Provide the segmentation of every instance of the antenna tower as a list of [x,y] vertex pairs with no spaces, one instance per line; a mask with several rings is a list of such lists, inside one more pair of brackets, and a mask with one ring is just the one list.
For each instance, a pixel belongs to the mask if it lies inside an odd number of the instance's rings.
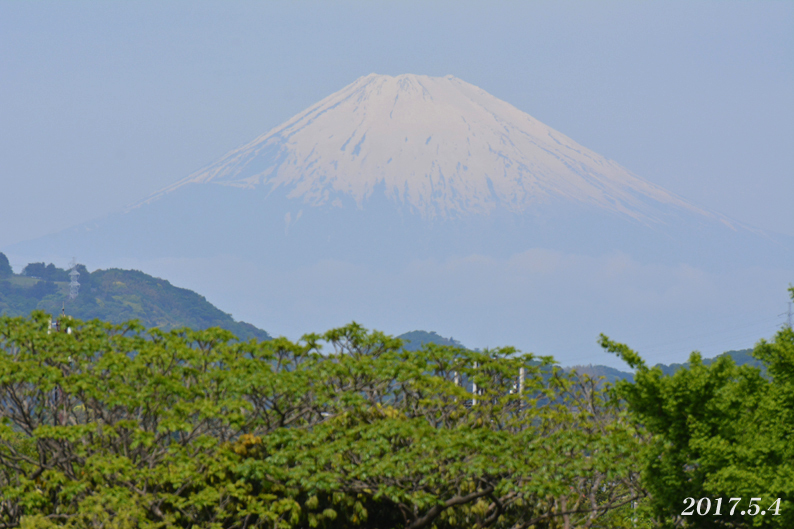
[[70,264],[70,270],[69,274],[70,278],[70,288],[69,297],[72,301],[78,297],[80,283],[78,282],[78,278],[80,274],[77,270],[77,264],[74,258]]

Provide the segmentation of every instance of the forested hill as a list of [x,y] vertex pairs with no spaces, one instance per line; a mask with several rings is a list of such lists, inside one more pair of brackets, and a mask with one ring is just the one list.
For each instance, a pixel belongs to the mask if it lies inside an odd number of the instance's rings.
[[[460,342],[451,338],[445,338],[434,332],[416,330],[397,336],[404,341],[404,348],[412,352],[421,349],[424,344],[428,343],[464,347]],[[600,365],[578,365],[564,369],[573,370],[594,377],[603,377],[608,382],[613,383],[619,380],[626,380],[633,381],[633,373],[620,370],[612,367]],[[752,356],[752,349],[726,351],[714,358],[703,359],[704,364],[709,365],[722,356],[730,356],[737,365],[749,364],[760,369],[764,374],[765,368],[762,362]],[[672,375],[678,370],[689,367],[688,363],[681,364],[674,363],[669,365],[660,364],[655,365],[666,375]]]
[[402,339],[404,349],[411,351],[416,351],[422,348],[427,343],[433,343],[441,345],[458,346],[462,346],[460,343],[452,338],[445,338],[439,335],[435,332],[429,332],[418,330],[416,330],[399,335],[397,338]]
[[89,273],[85,266],[77,265],[79,285],[78,297],[72,301],[69,297],[70,288],[68,271],[42,263],[31,263],[19,274],[14,274],[5,256],[0,252],[0,315],[25,316],[38,309],[55,315],[60,314],[63,307],[68,315],[81,320],[98,319],[115,323],[136,319],[147,327],[158,327],[165,330],[181,327],[200,329],[215,327],[227,329],[243,340],[251,338],[266,340],[271,338],[267,332],[247,323],[235,321],[232,316],[215,307],[202,296],[190,290],[173,286],[169,281],[153,277],[140,271],[115,269],[99,270]]
[[[609,382],[615,382],[622,379],[633,381],[633,374],[610,367],[598,365],[589,365],[587,366],[574,366],[568,369],[575,370],[580,373],[585,373],[593,377],[604,377]],[[747,364],[760,369],[762,374],[766,373],[766,368],[761,361],[752,356],[752,349],[744,349],[742,350],[733,350],[725,352],[713,358],[704,358],[702,361],[704,365],[709,365],[721,357],[726,356],[732,358],[735,364],[739,366]],[[677,362],[669,365],[663,364],[658,364],[654,366],[659,368],[666,376],[671,376],[676,372],[681,369],[689,368],[689,362],[681,364]]]

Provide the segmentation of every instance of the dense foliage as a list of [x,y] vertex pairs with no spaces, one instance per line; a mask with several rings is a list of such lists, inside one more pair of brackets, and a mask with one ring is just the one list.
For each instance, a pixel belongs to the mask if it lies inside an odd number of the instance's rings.
[[[698,353],[692,353],[687,369],[680,369],[670,376],[657,367],[649,369],[639,355],[624,344],[615,343],[602,335],[601,342],[606,349],[617,354],[636,369],[634,383],[621,382],[617,383],[617,394],[626,401],[637,423],[652,435],[643,458],[643,483],[650,495],[648,502],[654,517],[665,527],[765,527],[794,528],[794,330],[785,326],[770,343],[762,339],[752,353],[767,368],[765,373],[749,363],[738,365],[727,355],[709,364],[704,363]],[[780,497],[779,514],[752,515],[739,508],[730,516],[727,507],[721,515],[682,517],[686,498],[710,498],[714,502],[721,497],[726,506],[729,498],[742,498],[744,508],[754,496],[765,510]]]
[[571,377],[543,360],[507,348],[478,352],[430,343],[417,352],[405,352],[400,341],[354,324],[294,342],[284,340],[236,342],[227,331],[147,330],[138,325],[66,322],[61,332],[49,331],[49,317],[37,312],[31,319],[0,317],[0,527],[204,528],[285,527],[497,527],[504,528],[631,527],[629,503],[643,494],[638,485],[638,448],[642,440],[621,409],[593,381]]
[[78,265],[79,294],[76,299],[69,299],[69,277],[67,271],[50,264],[38,263],[28,264],[20,275],[9,274],[3,275],[4,254],[0,253],[0,315],[15,316],[27,316],[34,310],[41,310],[57,316],[65,306],[67,314],[83,320],[98,319],[119,324],[136,318],[147,327],[157,327],[166,330],[183,327],[198,329],[217,327],[227,329],[242,339],[254,338],[264,340],[271,338],[266,332],[249,324],[237,321],[211,304],[202,296],[190,290],[173,286],[168,281],[150,276],[140,271],[113,269],[90,272],[82,265]]
[[13,270],[6,255],[0,252],[0,278],[8,277],[13,275]]
[[[65,318],[59,329],[52,328],[49,314],[35,311],[30,318],[0,316],[0,528],[305,528],[429,528],[488,527],[518,529],[655,527],[794,528],[794,330],[785,327],[770,341],[761,340],[752,353],[725,354],[710,362],[693,353],[688,362],[667,373],[662,365],[650,369],[635,351],[602,335],[600,344],[635,368],[633,380],[620,380],[613,386],[510,348],[480,351],[436,343],[435,335],[411,333],[424,346],[411,352],[402,341],[353,324],[294,342],[284,339],[240,342],[225,330],[149,329],[137,322],[114,324]],[[688,498],[723,499],[721,515],[681,516]],[[778,514],[754,515],[743,512],[752,497],[766,510],[779,498]],[[742,498],[743,507],[729,514],[728,498]],[[31,288],[52,283],[24,277]]]
[[29,263],[23,270],[21,275],[28,277],[32,277],[49,281],[66,282],[70,281],[68,271],[57,267],[51,263],[47,266],[43,261],[38,263]]

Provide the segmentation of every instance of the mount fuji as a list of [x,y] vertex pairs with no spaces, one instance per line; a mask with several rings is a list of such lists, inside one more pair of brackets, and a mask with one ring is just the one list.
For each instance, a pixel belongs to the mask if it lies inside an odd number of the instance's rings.
[[145,204],[191,184],[209,183],[248,189],[264,186],[270,193],[284,187],[288,197],[314,207],[329,204],[341,206],[340,197],[350,196],[360,208],[381,184],[388,199],[426,218],[447,218],[471,214],[487,214],[498,208],[517,214],[529,210],[533,205],[557,198],[622,214],[644,222],[659,222],[653,206],[674,207],[704,215],[708,214],[583,147],[525,113],[470,84],[450,76],[442,78],[408,75],[394,77],[372,74],[362,78],[206,168],[151,196]]
[[[352,318],[408,321],[396,306],[386,311],[372,307],[402,291],[419,289],[431,296],[421,302],[429,314],[452,310],[442,300],[464,297],[476,306],[498,289],[512,291],[511,285],[488,287],[500,273],[485,267],[438,290],[452,263],[507,262],[521,255],[533,255],[533,266],[513,280],[520,283],[540,269],[552,268],[557,275],[564,269],[560,255],[582,260],[625,259],[647,271],[657,267],[717,275],[757,266],[791,270],[794,257],[792,238],[763,232],[691,203],[591,151],[511,105],[456,77],[370,75],[359,79],[224,157],[116,214],[5,249],[9,254],[61,262],[74,255],[93,266],[134,265],[183,277],[188,286],[226,298],[256,324],[272,330],[268,316],[287,326],[315,330],[324,322],[343,323]],[[348,285],[348,289],[314,285],[317,276]],[[217,273],[219,267],[228,271],[229,263],[237,263],[237,273]],[[410,312],[412,302],[407,298],[400,302]],[[641,281],[654,282],[651,272]]]

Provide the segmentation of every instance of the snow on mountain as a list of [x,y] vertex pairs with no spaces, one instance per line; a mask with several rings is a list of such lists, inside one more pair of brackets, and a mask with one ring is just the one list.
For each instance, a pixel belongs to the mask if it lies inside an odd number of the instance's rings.
[[231,152],[217,162],[152,195],[142,203],[149,203],[186,185],[196,183],[287,191],[287,196],[310,206],[341,205],[340,196],[351,195],[360,208],[380,185],[389,199],[429,219],[488,213],[497,208],[518,214],[553,199],[587,205],[631,217],[645,224],[659,222],[658,208],[674,208],[717,219],[715,215],[704,211],[580,145],[527,114],[475,86],[454,77],[433,77],[405,74],[396,77],[372,74],[361,78],[251,142]]
[[2,250],[16,263],[45,261],[66,264],[74,256],[91,268],[137,268],[197,291],[259,327],[295,337],[355,320],[390,333],[429,327],[475,347],[509,343],[541,354],[568,355],[579,363],[598,349],[594,339],[602,331],[639,345],[673,341],[701,348],[689,338],[692,322],[717,334],[737,308],[762,314],[785,296],[794,261],[794,239],[761,232],[699,208],[580,145],[514,107],[455,77],[369,75],[361,78],[255,140],[124,211]]
[[455,77],[370,75],[359,79],[249,143],[122,212],[7,249],[17,255],[58,257],[75,255],[104,263],[118,263],[120,259],[207,258],[222,254],[292,268],[325,259],[368,264],[376,267],[405,265],[415,260],[478,254],[505,258],[534,247],[590,255],[619,251],[645,262],[686,263],[715,269],[738,263],[785,263],[793,252],[790,241],[776,242],[763,233],[697,207],[582,146],[524,112]]

